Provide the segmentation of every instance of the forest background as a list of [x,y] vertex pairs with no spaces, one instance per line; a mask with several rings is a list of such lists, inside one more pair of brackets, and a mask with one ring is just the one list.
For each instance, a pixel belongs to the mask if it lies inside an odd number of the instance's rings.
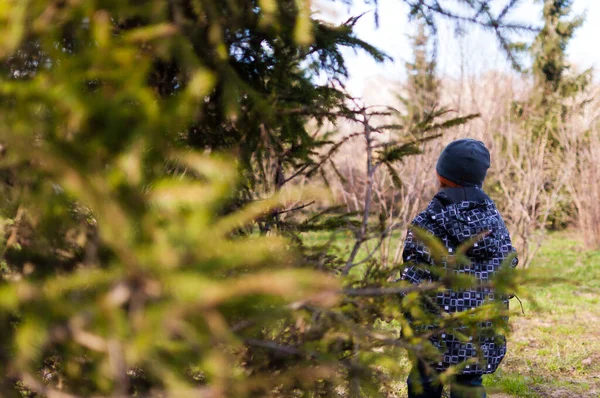
[[[437,189],[432,167],[445,141],[468,135],[486,142],[494,161],[484,188],[495,200],[510,229],[521,260],[520,272],[501,272],[493,283],[498,292],[520,294],[528,307],[538,302],[534,294],[552,286],[583,286],[590,278],[569,279],[533,264],[549,231],[578,231],[590,250],[600,245],[600,197],[598,109],[591,72],[572,69],[565,57],[566,46],[584,19],[570,12],[571,1],[545,1],[539,27],[520,22],[510,13],[522,1],[471,1],[401,0],[410,10],[398,23],[410,24],[412,48],[405,81],[399,82],[393,103],[375,104],[348,94],[345,51],[352,49],[381,63],[391,58],[353,32],[359,18],[378,18],[378,3],[369,1],[375,12],[335,24],[320,20],[309,0],[52,1],[12,1],[0,3],[0,119],[3,245],[0,317],[6,326],[0,333],[1,392],[5,396],[85,397],[90,396],[265,397],[398,396],[410,361],[436,357],[426,335],[411,326],[435,323],[441,330],[464,324],[472,332],[483,317],[500,325],[505,311],[492,303],[468,312],[440,318],[422,310],[422,302],[439,289],[472,285],[471,279],[442,274],[438,282],[415,288],[394,280],[401,268],[402,239],[409,223]],[[436,72],[437,28],[442,20],[461,26],[477,26],[492,33],[498,50],[516,71],[440,80]],[[436,240],[421,234],[435,260],[447,255]],[[467,242],[450,265],[460,263],[474,242]],[[584,286],[583,294],[594,305],[596,286]],[[585,357],[583,365],[597,365],[597,358]],[[450,369],[441,379],[450,379],[458,369]],[[578,394],[596,388],[588,383]]]

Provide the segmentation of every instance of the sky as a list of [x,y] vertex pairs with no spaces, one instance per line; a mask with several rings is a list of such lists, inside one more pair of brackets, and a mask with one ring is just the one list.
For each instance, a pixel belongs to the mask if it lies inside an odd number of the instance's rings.
[[[365,85],[377,77],[383,76],[387,79],[401,80],[405,77],[404,62],[410,59],[411,52],[408,34],[412,33],[414,28],[407,21],[408,7],[399,0],[379,0],[379,28],[375,25],[373,12],[374,6],[365,5],[359,0],[350,8],[339,5],[335,6],[328,2],[317,3],[316,8],[320,18],[334,22],[343,22],[350,16],[368,12],[357,24],[356,29],[358,37],[374,45],[393,57],[394,61],[378,64],[363,52],[345,51],[350,74],[348,89],[353,95],[361,96],[365,90]],[[469,28],[466,34],[459,38],[455,34],[455,25],[451,23],[442,23],[439,28],[439,42],[438,73],[442,76],[458,76],[462,67],[470,73],[480,73],[491,69],[510,71],[510,65],[500,48],[494,35],[475,28]],[[573,15],[586,15],[584,25],[577,31],[567,50],[568,57],[574,68],[582,71],[591,67],[600,72],[600,0],[575,0],[573,6]],[[524,0],[519,7],[509,14],[509,20],[534,25],[541,26],[541,4],[533,0]],[[525,41],[533,39],[533,35],[521,37]],[[509,0],[496,0],[496,4],[504,4]],[[596,73],[595,80],[600,80],[600,73]]]

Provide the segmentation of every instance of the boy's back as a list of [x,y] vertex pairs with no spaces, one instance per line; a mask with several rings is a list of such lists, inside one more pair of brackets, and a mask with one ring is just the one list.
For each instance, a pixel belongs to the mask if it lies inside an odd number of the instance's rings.
[[[478,187],[466,187],[462,188],[446,188],[438,192],[425,210],[414,219],[413,225],[429,232],[442,241],[451,256],[465,242],[476,236],[483,236],[466,254],[470,261],[468,265],[457,264],[452,272],[474,276],[478,285],[468,290],[454,291],[447,290],[436,295],[435,304],[445,312],[457,312],[479,307],[487,300],[502,300],[508,308],[508,297],[496,297],[488,283],[504,262],[514,251],[505,225],[493,201]],[[468,359],[478,357],[476,350],[478,345],[482,351],[485,362],[465,367],[462,374],[480,374],[491,373],[495,371],[506,352],[506,344],[503,336],[490,336],[479,340],[475,346],[471,343],[463,344],[446,332],[432,337],[431,341],[437,347],[445,350],[442,361],[437,363],[435,367],[439,372]],[[429,271],[420,265],[441,266],[446,267],[446,264],[435,264],[426,247],[409,231],[405,244],[403,259],[406,264],[412,264],[403,270],[402,278],[415,284],[430,282],[436,278]],[[516,258],[512,264],[516,266]]]
[[[441,189],[432,200],[427,208],[414,219],[413,225],[426,231],[441,240],[450,256],[455,255],[459,247],[475,238],[480,238],[466,251],[467,263],[455,262],[450,269],[448,258],[436,264],[427,247],[417,239],[412,230],[408,233],[403,254],[405,267],[401,278],[415,284],[419,284],[433,281],[439,277],[440,272],[430,272],[435,268],[443,274],[447,272],[469,275],[475,279],[475,285],[468,289],[454,290],[447,289],[438,293],[430,310],[435,313],[442,312],[450,313],[459,312],[479,307],[491,301],[500,302],[508,309],[508,297],[495,293],[490,283],[505,262],[514,252],[506,226],[493,201],[483,192],[482,187],[490,164],[490,153],[482,142],[467,138],[452,142],[443,150],[436,166],[436,170]],[[506,353],[506,339],[492,328],[492,322],[481,322],[476,333],[467,341],[457,339],[450,331],[441,330],[432,325],[426,327],[431,343],[440,350],[440,359],[429,365],[439,372],[445,370],[454,365],[463,365],[452,387],[452,397],[458,397],[461,389],[468,391],[467,396],[486,397],[481,375],[495,372]],[[413,370],[408,380],[409,398],[436,398],[441,396],[442,387],[428,371],[422,360]],[[517,266],[516,256],[510,265]],[[416,384],[422,387],[419,393]],[[508,318],[504,316],[503,321],[507,322]],[[421,380],[415,383],[415,377]]]

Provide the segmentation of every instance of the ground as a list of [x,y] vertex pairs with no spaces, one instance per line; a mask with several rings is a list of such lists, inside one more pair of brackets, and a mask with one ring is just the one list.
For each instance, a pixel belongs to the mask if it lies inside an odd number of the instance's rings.
[[[511,322],[513,331],[509,339],[508,353],[499,372],[487,378],[486,383],[490,392],[497,391],[503,394],[490,394],[497,398],[509,396],[524,397],[600,397],[600,251],[590,251],[585,249],[580,239],[570,234],[562,233],[549,236],[541,252],[531,266],[531,272],[562,279],[534,288],[533,297],[537,302],[537,309],[532,300],[524,300],[525,315],[513,316]],[[513,309],[519,304],[513,300]]]

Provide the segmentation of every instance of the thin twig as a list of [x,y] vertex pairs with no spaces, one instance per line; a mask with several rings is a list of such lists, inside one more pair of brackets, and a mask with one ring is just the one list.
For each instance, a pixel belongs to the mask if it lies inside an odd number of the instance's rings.
[[280,211],[276,212],[277,215],[285,214],[286,213],[298,211],[303,209],[312,205],[317,202],[314,200],[308,203],[293,208]]
[[435,282],[437,283],[429,283],[416,286],[412,286],[401,288],[383,288],[377,287],[371,288],[353,289],[349,288],[342,291],[342,293],[346,295],[351,297],[366,296],[374,297],[392,295],[399,295],[406,294],[414,292],[425,292],[440,289],[444,284]]
[[343,275],[347,275],[352,268],[356,257],[360,248],[366,239],[366,235],[371,207],[372,194],[373,188],[375,168],[373,157],[372,129],[369,123],[369,117],[364,110],[363,115],[364,136],[366,141],[367,163],[367,184],[365,188],[364,202],[363,217],[361,225],[358,231],[357,231],[355,243],[345,266],[342,272]]

